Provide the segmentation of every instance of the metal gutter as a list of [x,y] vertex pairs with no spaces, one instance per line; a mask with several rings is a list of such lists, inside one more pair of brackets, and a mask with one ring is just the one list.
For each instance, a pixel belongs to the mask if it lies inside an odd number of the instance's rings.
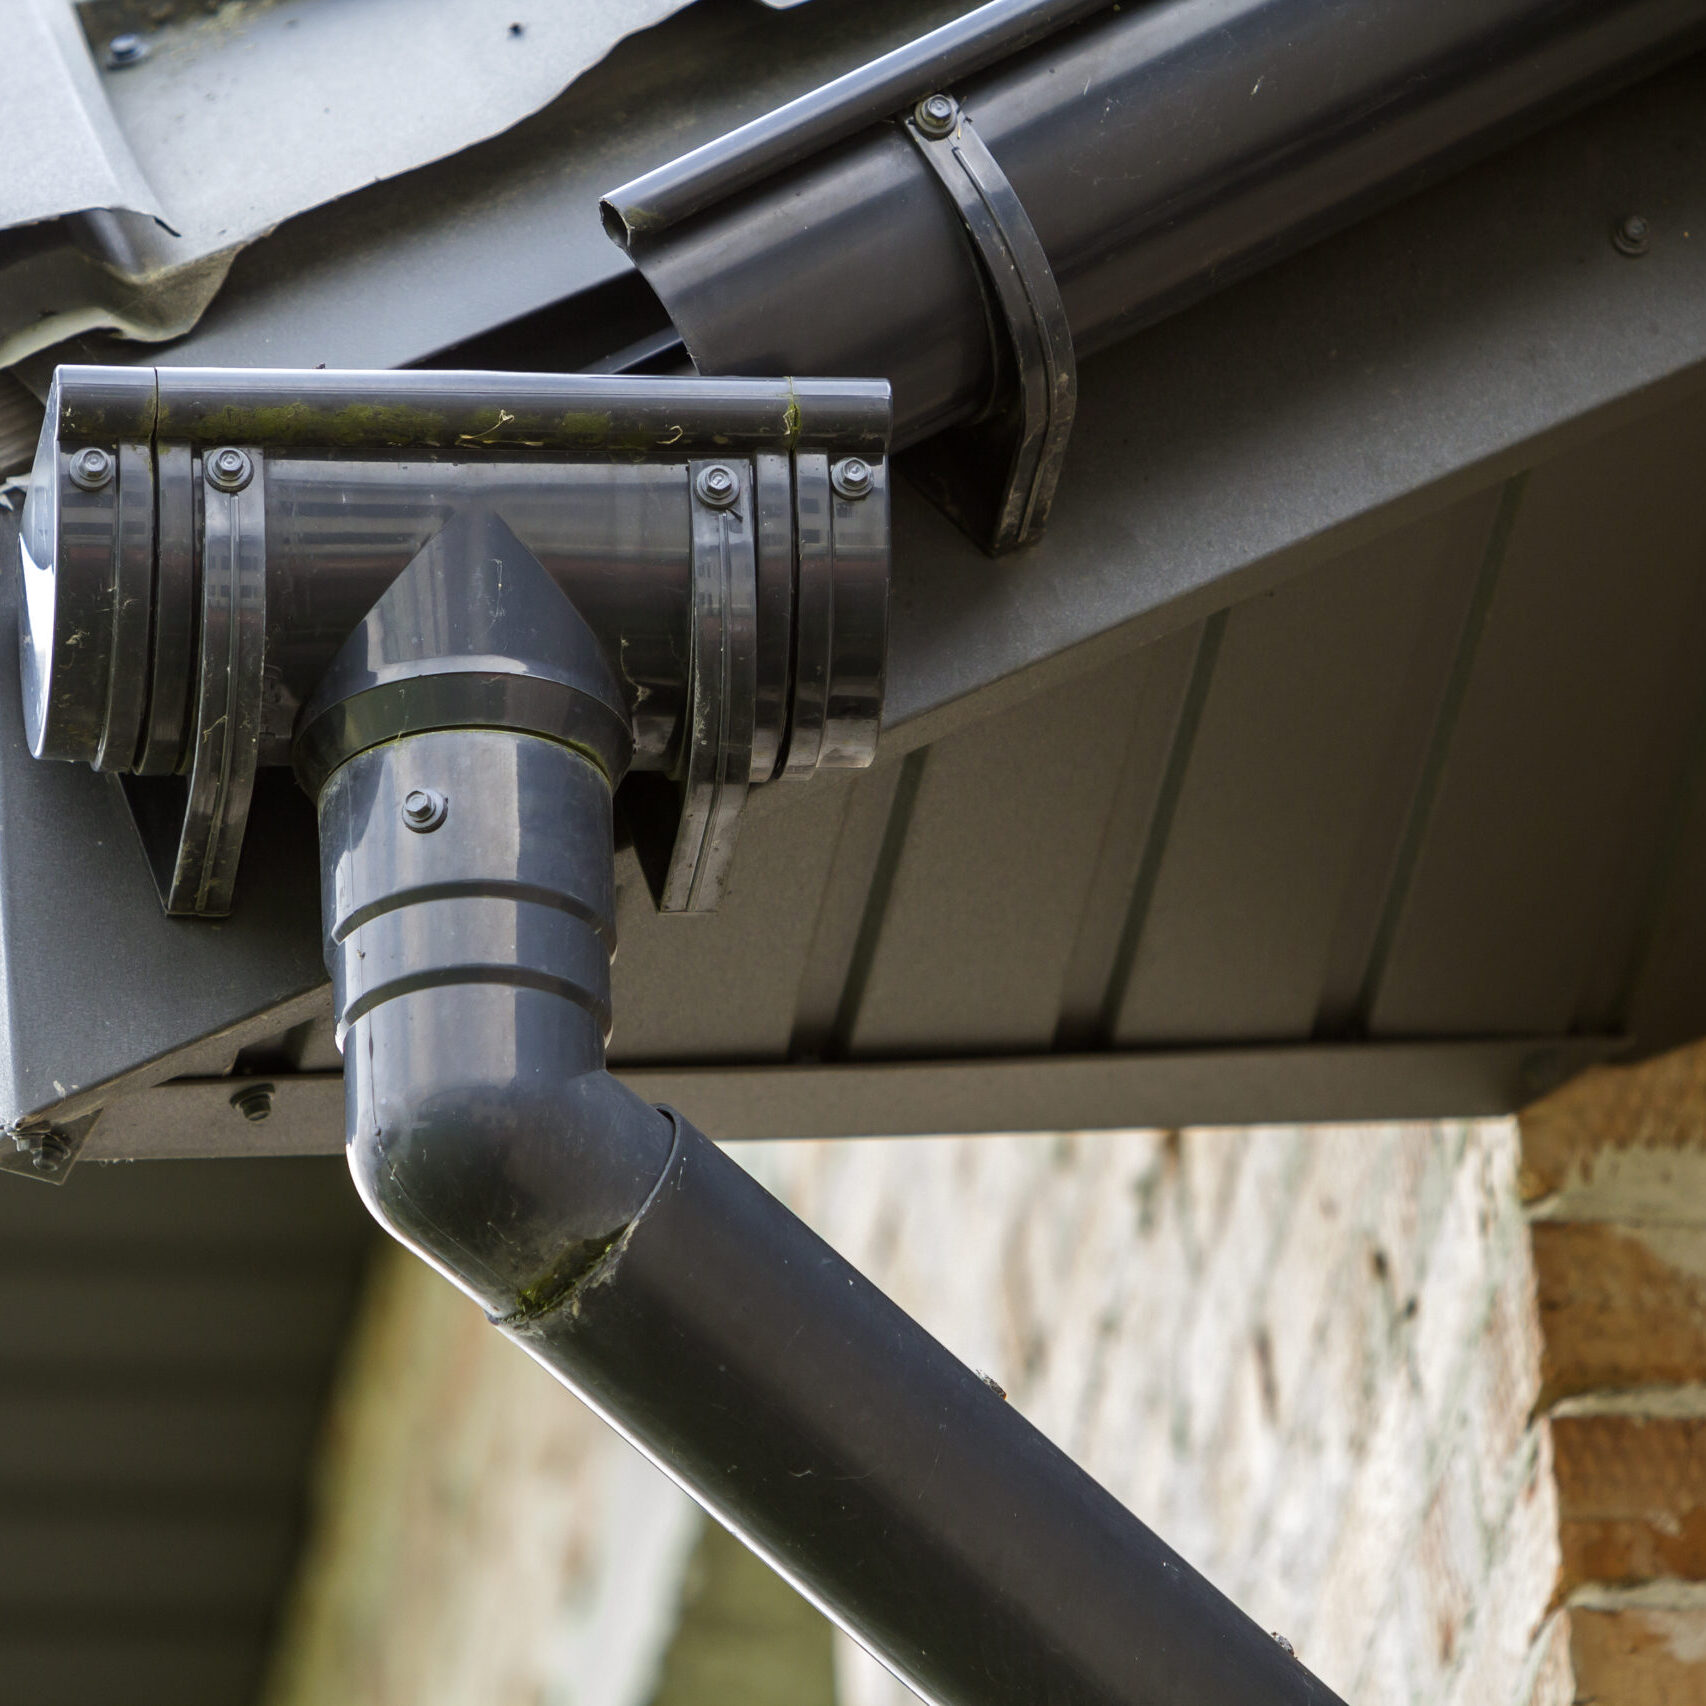
[[[949,88],[1029,214],[1057,283],[1080,355],[1101,348],[1616,85],[1648,73],[1706,40],[1702,0],[1334,0],[1172,0],[1094,18]],[[763,162],[788,158],[787,126],[801,145],[838,133],[848,107],[848,78],[605,196],[607,215],[676,324],[696,365],[705,373],[795,371],[886,376],[895,388],[897,445],[912,443],[995,406],[1004,354],[978,261],[952,205],[901,128],[884,122],[708,207],[703,197],[721,184],[737,190]],[[873,90],[900,87],[876,62],[865,74]]]

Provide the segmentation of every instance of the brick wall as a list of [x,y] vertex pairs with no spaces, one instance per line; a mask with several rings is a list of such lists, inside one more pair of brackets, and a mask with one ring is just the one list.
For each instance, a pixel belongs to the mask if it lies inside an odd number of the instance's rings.
[[1633,1069],[1605,1069],[1589,1074],[1524,1115],[1522,1187],[1531,1217],[1543,1346],[1543,1400],[1549,1416],[1560,1517],[1561,1564],[1558,1589],[1577,1699],[1626,1706],[1699,1706],[1706,1701],[1706,1048],[1694,1048]]

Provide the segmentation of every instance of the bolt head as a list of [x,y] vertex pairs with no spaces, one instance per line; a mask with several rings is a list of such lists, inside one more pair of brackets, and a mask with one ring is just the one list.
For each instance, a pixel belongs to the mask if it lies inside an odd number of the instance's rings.
[[402,815],[405,826],[417,833],[428,833],[437,829],[445,821],[448,811],[448,800],[439,791],[428,788],[416,788],[407,793],[402,806]]
[[216,450],[207,458],[205,464],[209,480],[216,488],[229,493],[239,492],[249,484],[253,473],[253,466],[247,453],[237,447],[227,447]]
[[725,465],[713,464],[700,470],[695,482],[696,491],[701,500],[712,507],[724,508],[732,505],[739,495],[739,481],[733,470]]
[[831,472],[832,484],[837,493],[846,499],[856,500],[868,495],[873,488],[875,477],[871,465],[860,457],[848,457],[836,463]]
[[70,461],[70,476],[74,484],[85,490],[92,491],[102,488],[112,479],[115,468],[115,460],[111,453],[98,447],[86,447],[75,454]]
[[947,136],[953,129],[958,116],[958,107],[953,97],[945,93],[937,92],[918,102],[914,110],[914,120],[920,130],[930,137],[939,138]]
[[231,1106],[250,1123],[259,1123],[267,1119],[272,1111],[274,1086],[270,1084],[256,1084],[240,1090],[231,1096]]
[[1637,257],[1646,254],[1650,245],[1651,233],[1648,221],[1640,215],[1630,215],[1623,219],[1613,230],[1612,239],[1614,247],[1627,257]]
[[126,32],[115,36],[109,41],[106,52],[106,63],[111,68],[121,68],[135,64],[147,57],[150,48],[145,38],[137,33]]

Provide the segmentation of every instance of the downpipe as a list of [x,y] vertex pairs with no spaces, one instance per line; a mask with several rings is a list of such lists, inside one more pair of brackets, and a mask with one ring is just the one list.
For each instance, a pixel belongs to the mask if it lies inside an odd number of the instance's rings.
[[1333,1706],[1332,1692],[674,1110],[651,1108],[606,1072],[614,914],[611,796],[634,748],[626,704],[599,646],[573,602],[499,519],[457,519],[403,571],[340,652],[298,726],[297,773],[318,801],[326,945],[345,1060],[349,1165],[362,1198],[382,1225],[477,1301],[492,1320],[913,1689],[944,1706]]

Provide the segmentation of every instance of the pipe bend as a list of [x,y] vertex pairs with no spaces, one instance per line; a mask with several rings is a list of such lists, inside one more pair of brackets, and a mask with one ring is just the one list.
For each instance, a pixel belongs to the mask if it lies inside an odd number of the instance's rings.
[[[549,1308],[608,1249],[641,1209],[668,1164],[674,1140],[673,1123],[588,1058],[585,1012],[551,991],[460,984],[396,997],[355,1022],[346,1039],[347,1156],[357,1190],[380,1223],[501,1320]],[[499,1025],[509,1030],[509,1046],[499,1043]]]

